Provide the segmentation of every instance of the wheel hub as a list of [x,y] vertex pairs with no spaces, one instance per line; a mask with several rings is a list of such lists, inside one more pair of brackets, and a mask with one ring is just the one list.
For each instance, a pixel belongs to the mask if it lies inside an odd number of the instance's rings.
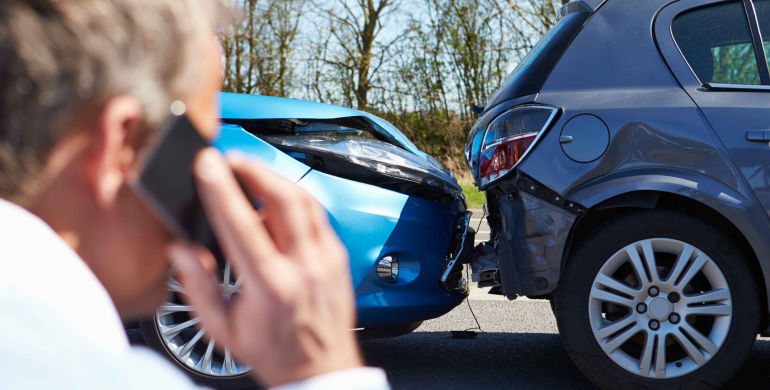
[[661,321],[666,320],[673,311],[673,306],[666,298],[662,297],[657,297],[650,300],[647,304],[648,308],[649,308],[648,313],[651,318]]

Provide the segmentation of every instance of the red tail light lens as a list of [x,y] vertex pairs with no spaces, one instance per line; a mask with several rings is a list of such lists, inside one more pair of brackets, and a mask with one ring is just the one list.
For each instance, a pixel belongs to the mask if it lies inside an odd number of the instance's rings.
[[487,127],[482,144],[479,159],[479,168],[480,183],[482,187],[500,178],[512,170],[527,153],[543,130],[547,128],[554,118],[559,109],[551,107],[531,105],[516,107],[501,114]]
[[483,184],[493,181],[505,173],[511,170],[533,143],[538,133],[527,133],[521,136],[492,146],[483,151],[480,156],[480,170]]

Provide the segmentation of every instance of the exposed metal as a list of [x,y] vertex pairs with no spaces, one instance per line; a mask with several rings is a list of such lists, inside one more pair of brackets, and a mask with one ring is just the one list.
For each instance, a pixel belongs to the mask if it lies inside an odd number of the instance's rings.
[[[543,295],[551,292],[557,287],[560,276],[560,267],[562,255],[570,230],[578,217],[563,208],[525,192],[519,191],[517,196],[499,196],[499,208],[502,218],[502,229],[496,250],[500,260],[500,278],[502,282],[503,292],[507,295]],[[536,282],[541,276],[548,283]]]
[[[632,373],[651,378],[671,378],[687,374],[706,364],[719,350],[726,338],[732,318],[732,296],[724,275],[715,262],[699,249],[685,242],[664,238],[654,238],[635,242],[621,249],[607,260],[594,280],[589,299],[589,318],[594,336],[602,349],[615,363]],[[677,259],[672,262],[664,260],[666,256]]]

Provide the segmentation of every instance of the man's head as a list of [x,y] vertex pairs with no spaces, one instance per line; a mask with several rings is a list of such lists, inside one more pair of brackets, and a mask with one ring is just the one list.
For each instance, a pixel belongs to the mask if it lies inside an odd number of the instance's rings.
[[217,0],[2,0],[0,4],[0,197],[16,202],[41,217],[78,252],[105,286],[124,319],[145,314],[159,303],[163,296],[166,273],[165,248],[170,239],[168,233],[126,184],[138,169],[137,157],[168,113],[172,102],[179,100],[186,104],[188,115],[205,136],[212,137],[216,130],[215,93],[219,87],[219,55],[214,32],[227,12]]

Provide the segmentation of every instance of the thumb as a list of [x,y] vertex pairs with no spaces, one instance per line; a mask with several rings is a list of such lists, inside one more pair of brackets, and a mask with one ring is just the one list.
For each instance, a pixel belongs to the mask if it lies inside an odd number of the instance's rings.
[[[189,304],[193,305],[203,324],[211,334],[210,336],[227,344],[229,335],[228,302],[223,299],[221,290],[212,270],[216,268],[216,261],[208,250],[178,242],[171,245],[168,250],[168,256],[174,262],[174,266],[179,272],[179,278],[184,288],[184,292],[181,297]],[[204,264],[213,265],[207,270]]]

